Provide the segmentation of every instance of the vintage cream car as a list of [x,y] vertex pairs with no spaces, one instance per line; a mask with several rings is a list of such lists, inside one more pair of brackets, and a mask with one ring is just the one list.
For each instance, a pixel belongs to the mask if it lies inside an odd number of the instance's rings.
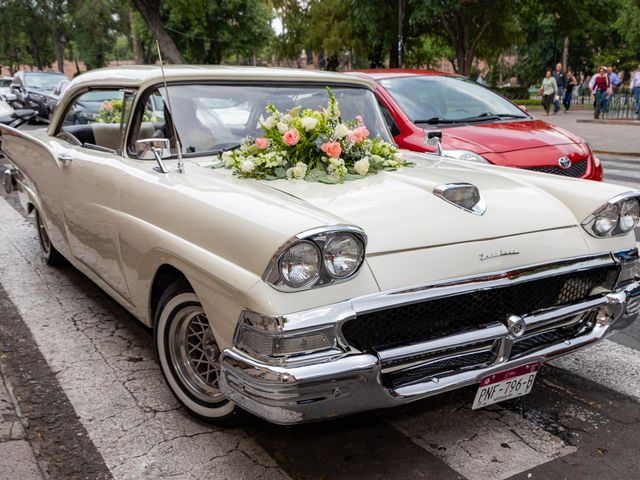
[[[295,70],[182,66],[166,67],[167,90],[158,66],[95,70],[71,81],[47,130],[24,132],[1,126],[1,149],[12,166],[5,174],[5,188],[18,191],[26,209],[34,213],[44,259],[52,265],[65,258],[153,330],[160,363],[170,389],[191,413],[214,422],[227,423],[245,410],[275,423],[292,424],[402,404],[479,383],[474,408],[530,392],[538,368],[548,360],[592,344],[633,321],[639,312],[638,252],[633,230],[638,221],[640,191],[510,168],[479,165],[434,155],[405,153],[415,165],[336,185],[298,180],[255,180],[242,178],[220,165],[219,153],[256,134],[267,103],[282,109],[325,104],[331,86],[344,116],[362,115],[370,133],[391,141],[368,80],[334,74]],[[97,91],[105,101],[100,111],[82,123],[75,122],[83,100]],[[235,109],[233,124],[216,113],[216,104]],[[176,127],[183,159],[177,160]]]

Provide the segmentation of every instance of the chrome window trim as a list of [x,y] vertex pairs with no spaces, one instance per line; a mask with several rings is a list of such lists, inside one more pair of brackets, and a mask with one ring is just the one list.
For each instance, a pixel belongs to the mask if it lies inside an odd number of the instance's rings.
[[[329,226],[316,228],[304,231],[296,235],[283,244],[276,252],[269,262],[268,266],[262,276],[262,280],[268,283],[274,288],[279,291],[289,293],[303,291],[339,283],[350,280],[358,275],[364,263],[368,238],[364,230],[357,226],[340,224]],[[363,259],[358,268],[349,276],[342,278],[333,277],[326,270],[324,266],[324,253],[323,251],[324,241],[320,242],[316,238],[325,235],[337,234],[338,233],[347,233],[351,234],[361,242],[364,250]],[[321,253],[319,274],[303,286],[297,287],[293,287],[285,283],[280,275],[279,268],[279,263],[282,256],[291,246],[301,241],[308,241],[314,243],[318,248]]]
[[583,220],[581,224],[584,230],[591,236],[598,239],[605,239],[614,236],[626,235],[633,232],[633,228],[627,232],[622,232],[617,225],[606,235],[599,235],[594,231],[593,226],[598,214],[611,205],[619,203],[621,205],[623,201],[632,198],[636,198],[640,203],[640,190],[631,190],[617,195],[610,199],[604,204],[598,208],[584,220]]

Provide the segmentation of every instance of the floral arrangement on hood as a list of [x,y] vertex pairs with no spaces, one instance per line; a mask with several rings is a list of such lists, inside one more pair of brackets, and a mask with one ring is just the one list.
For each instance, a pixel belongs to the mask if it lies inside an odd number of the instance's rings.
[[264,135],[257,138],[246,137],[238,148],[221,153],[221,157],[225,167],[231,168],[239,177],[272,180],[286,178],[328,183],[339,183],[364,177],[382,170],[393,170],[410,165],[394,146],[378,137],[370,139],[370,134],[360,115],[351,121],[342,121],[338,103],[329,87],[329,99],[328,108],[317,111],[296,107],[284,115],[272,105],[267,106],[268,117],[260,121]]

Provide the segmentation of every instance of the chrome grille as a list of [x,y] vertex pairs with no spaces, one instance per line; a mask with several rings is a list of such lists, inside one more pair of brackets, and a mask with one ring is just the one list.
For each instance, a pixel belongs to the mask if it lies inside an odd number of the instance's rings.
[[586,173],[588,165],[588,161],[587,159],[573,162],[571,166],[567,169],[563,169],[558,166],[552,166],[532,167],[526,168],[529,170],[546,173],[569,177],[575,177],[575,178],[584,176]]
[[582,300],[589,298],[593,289],[598,286],[612,287],[619,268],[607,266],[523,282],[503,287],[476,291],[358,315],[357,317],[344,323],[342,333],[349,344],[362,351],[376,351],[423,342],[438,338],[479,329],[502,322],[510,315],[526,315],[539,310]]

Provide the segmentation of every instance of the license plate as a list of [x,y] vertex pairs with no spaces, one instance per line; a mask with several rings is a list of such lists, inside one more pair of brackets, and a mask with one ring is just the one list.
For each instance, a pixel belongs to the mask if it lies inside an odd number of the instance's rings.
[[516,398],[528,394],[532,389],[537,372],[540,366],[539,362],[534,362],[500,372],[497,372],[486,376],[482,379],[473,404],[472,409],[477,409],[509,399]]

